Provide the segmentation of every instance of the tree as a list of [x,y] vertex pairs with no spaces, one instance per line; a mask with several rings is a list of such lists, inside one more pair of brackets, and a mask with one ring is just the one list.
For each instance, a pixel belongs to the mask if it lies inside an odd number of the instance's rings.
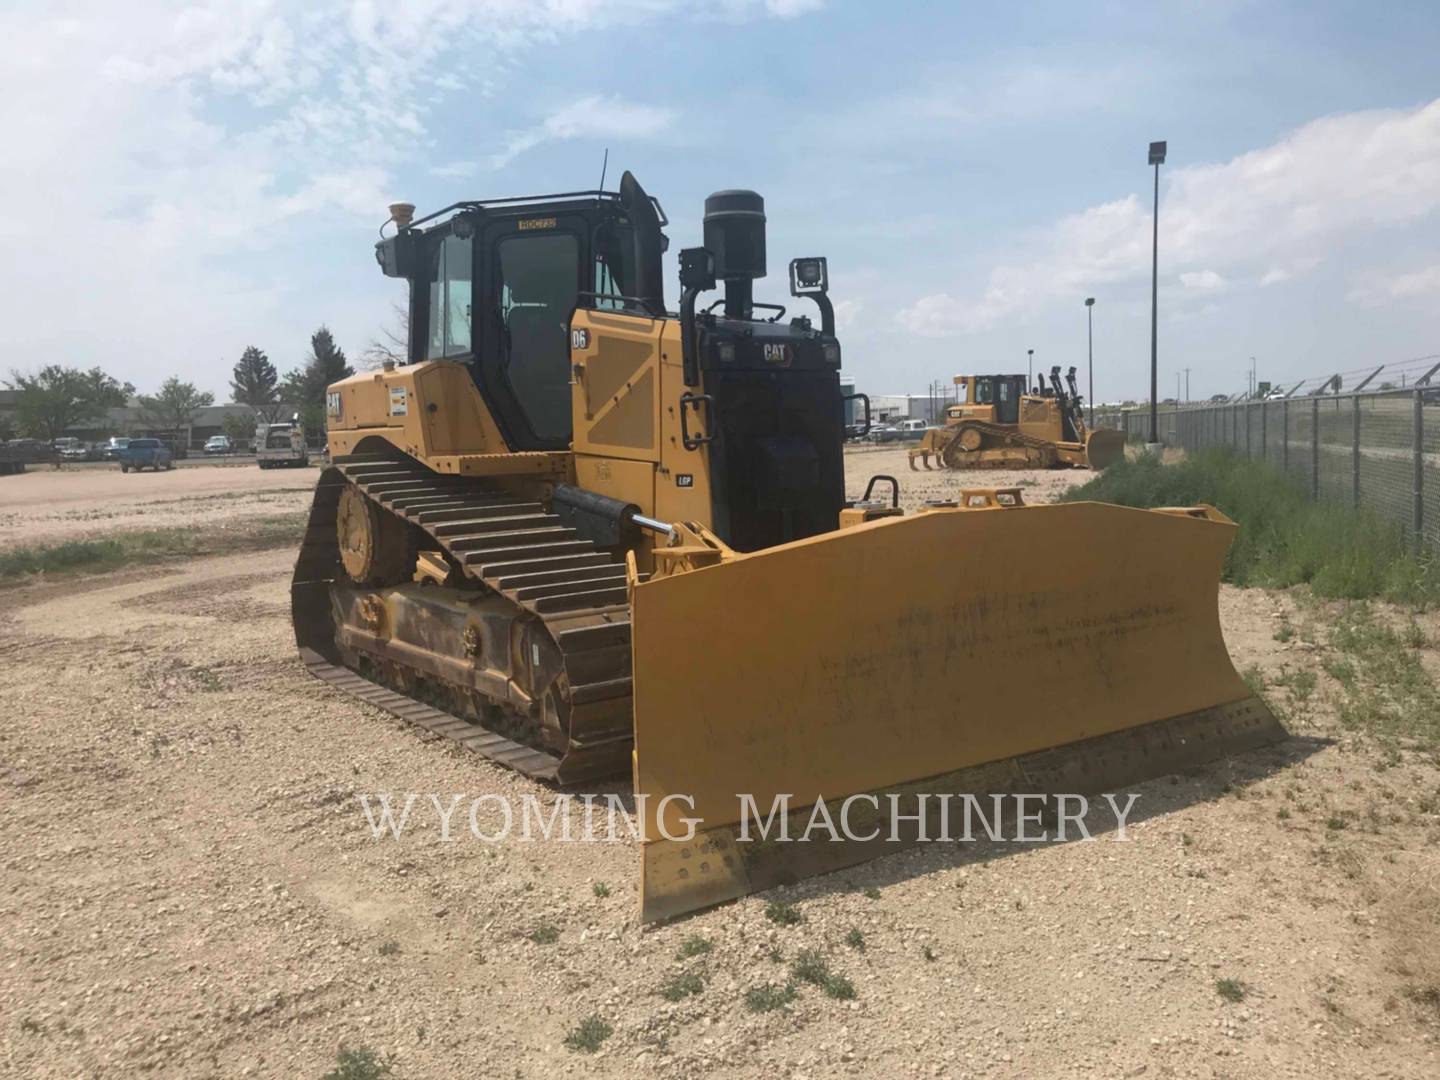
[[123,405],[133,386],[119,383],[97,367],[86,371],[55,365],[49,365],[30,375],[13,372],[7,385],[19,391],[17,403],[18,427],[28,436],[51,444],[71,428],[104,415],[107,408]]
[[140,395],[138,400],[143,415],[148,423],[164,431],[177,432],[189,428],[200,410],[213,404],[214,394],[198,390],[192,383],[183,382],[175,375],[163,383],[158,393],[154,395]]
[[279,392],[279,379],[278,372],[265,353],[254,346],[248,346],[233,369],[230,385],[233,402],[249,406],[257,411],[266,423],[273,423],[278,410]]
[[394,321],[392,325],[382,327],[379,336],[371,340],[360,356],[367,369],[375,369],[387,362],[404,365],[409,359],[409,311],[405,305],[397,303],[392,305]]
[[333,334],[323,325],[311,338],[311,352],[304,367],[287,373],[282,388],[282,396],[297,406],[307,432],[319,432],[324,426],[326,389],[331,384],[354,374],[354,370],[349,364],[342,349],[335,344]]
[[233,446],[237,448],[249,442],[253,439],[259,422],[263,419],[267,423],[275,422],[271,419],[262,417],[260,413],[253,417],[236,414],[229,414],[224,417],[222,424],[224,433],[230,440]]

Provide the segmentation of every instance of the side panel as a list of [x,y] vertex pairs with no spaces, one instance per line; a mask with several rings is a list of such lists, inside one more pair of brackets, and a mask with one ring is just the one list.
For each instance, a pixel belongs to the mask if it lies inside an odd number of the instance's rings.
[[[660,392],[660,338],[665,321],[590,310],[577,311],[572,321],[572,392],[574,447],[575,453],[654,462],[658,460]],[[579,348],[577,339],[587,343]]]
[[503,454],[508,450],[465,365],[450,361],[430,361],[383,371],[360,373],[331,386],[327,394],[328,441],[332,456],[350,453],[361,439],[378,435],[419,460],[429,461],[441,456],[473,454]]
[[[666,521],[681,520],[710,524],[711,504],[706,445],[686,450],[682,431],[681,400],[686,393],[699,394],[703,389],[684,386],[678,322],[580,308],[571,322],[576,481],[583,488],[639,504],[646,512]],[[691,436],[706,434],[707,414],[690,407],[684,425]]]
[[[657,470],[655,490],[656,516],[663,520],[696,522],[712,528],[711,474],[709,459],[710,444],[704,444],[693,450],[685,448],[683,438],[685,429],[692,436],[709,433],[709,414],[697,412],[696,408],[680,404],[685,393],[698,394],[706,387],[687,388],[684,383],[681,345],[678,322],[670,321],[662,343],[662,391],[660,463]],[[681,408],[688,409],[682,426]]]

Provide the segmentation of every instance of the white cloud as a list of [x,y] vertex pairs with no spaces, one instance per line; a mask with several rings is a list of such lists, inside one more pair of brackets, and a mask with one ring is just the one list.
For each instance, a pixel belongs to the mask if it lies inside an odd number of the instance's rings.
[[580,137],[592,139],[644,140],[655,138],[670,127],[675,117],[673,109],[626,102],[616,97],[591,95],[550,113],[538,126],[509,134],[503,149],[488,160],[489,168],[500,169],[522,154],[544,143]]
[[[1356,112],[1315,120],[1274,144],[1221,163],[1172,169],[1162,191],[1160,218],[1161,273],[1178,273],[1189,289],[1207,292],[1235,277],[1253,277],[1272,285],[1288,272],[1276,266],[1303,267],[1324,259],[1347,241],[1417,222],[1440,211],[1440,104],[1440,99],[1418,108]],[[986,328],[1108,285],[1120,290],[1149,279],[1151,220],[1149,200],[1133,194],[1061,219],[1022,241],[1027,259],[995,266],[977,297],[953,287],[942,306],[929,296],[897,314],[898,322],[915,333],[933,335]]]
[[842,333],[857,326],[861,313],[864,308],[863,301],[851,298],[839,300],[833,304],[837,332]]
[[[373,273],[363,248],[391,199],[404,194],[435,149],[434,115],[464,95],[467,111],[486,110],[494,92],[535,48],[568,35],[679,15],[694,17],[680,0],[417,0],[400,6],[372,0],[320,0],[300,5],[271,0],[198,0],[180,7],[165,0],[78,0],[64,5],[14,0],[0,11],[8,63],[0,70],[0,122],[9,152],[0,177],[0,241],[23,255],[0,267],[0,297],[11,356],[108,367],[146,389],[176,370],[222,391],[232,355],[251,342],[267,347],[282,369],[295,363],[312,324],[360,312],[370,300],[353,275]],[[589,129],[602,138],[653,137],[672,119],[668,110],[591,96],[553,114],[524,139],[562,139]],[[360,257],[347,250],[333,288],[318,289],[305,266],[340,243],[361,245]],[[797,5],[748,0],[734,8],[744,18],[796,15]],[[480,163],[442,158],[433,173],[443,178],[469,175]],[[355,315],[352,337],[364,341],[370,316]],[[374,304],[374,320],[389,310]]]
[[1213,270],[1184,272],[1178,275],[1183,288],[1200,291],[1212,291],[1223,289],[1227,283],[1225,279]]
[[1349,298],[1368,306],[1380,306],[1391,302],[1433,298],[1440,298],[1440,265],[1434,265],[1415,271],[1391,274],[1380,272],[1368,274],[1349,294]]

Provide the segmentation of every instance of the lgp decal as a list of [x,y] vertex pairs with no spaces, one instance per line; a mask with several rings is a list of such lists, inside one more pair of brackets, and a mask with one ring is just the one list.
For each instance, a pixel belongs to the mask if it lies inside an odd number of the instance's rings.
[[676,487],[689,488],[693,487],[693,474],[685,474],[676,474]]

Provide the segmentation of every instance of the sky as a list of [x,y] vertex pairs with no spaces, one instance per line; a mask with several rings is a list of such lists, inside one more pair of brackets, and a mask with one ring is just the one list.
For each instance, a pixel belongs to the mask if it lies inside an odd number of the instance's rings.
[[282,372],[303,363],[310,333],[323,322],[353,356],[381,333],[403,291],[375,267],[372,244],[393,200],[433,210],[456,200],[593,188],[608,149],[610,188],[630,168],[670,216],[669,299],[678,296],[673,253],[698,243],[704,195],[723,188],[752,187],[767,200],[769,268],[756,299],[789,302],[784,266],[794,256],[827,255],[847,370],[868,393],[919,392],[960,372],[1023,372],[1030,348],[1038,365],[1086,366],[1086,297],[1093,295],[1095,398],[1108,401],[1148,395],[1153,174],[1144,157],[1152,139],[1170,144],[1160,176],[1158,369],[1162,397],[1188,372],[1190,397],[1242,390],[1254,359],[1258,378],[1279,383],[1384,365],[1403,373],[1440,349],[1440,10],[1431,2],[904,3],[827,0],[313,0],[309,3],[8,0],[0,15],[8,55],[0,79],[7,162],[0,174],[0,296],[10,353],[0,372],[52,363],[102,367],[146,392],[176,374],[226,399],[230,369],[248,344],[264,349]]

